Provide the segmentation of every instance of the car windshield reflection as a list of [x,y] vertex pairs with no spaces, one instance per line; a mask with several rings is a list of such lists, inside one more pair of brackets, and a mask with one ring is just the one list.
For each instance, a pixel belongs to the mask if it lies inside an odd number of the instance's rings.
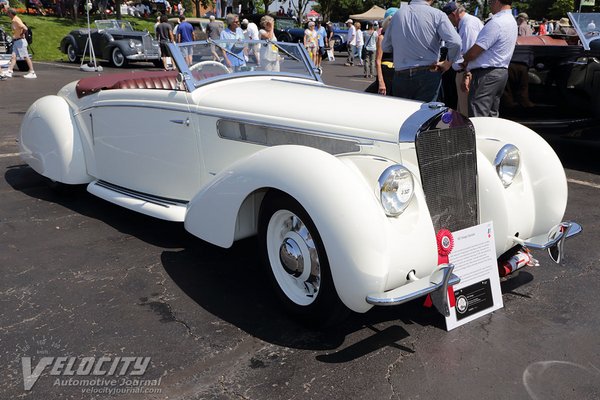
[[272,42],[264,40],[241,41],[231,40],[217,40],[195,42],[172,45],[173,58],[180,72],[187,73],[192,79],[195,87],[199,86],[211,80],[227,78],[242,75],[276,75],[295,76],[320,81],[320,79],[313,69],[304,49],[296,43]]
[[128,21],[118,20],[98,20],[94,22],[96,26],[99,30],[116,30],[131,31],[135,31],[131,25]]
[[[568,13],[570,19],[577,33],[585,50],[590,50],[590,43],[600,38],[600,13]],[[598,44],[594,45],[598,47]]]

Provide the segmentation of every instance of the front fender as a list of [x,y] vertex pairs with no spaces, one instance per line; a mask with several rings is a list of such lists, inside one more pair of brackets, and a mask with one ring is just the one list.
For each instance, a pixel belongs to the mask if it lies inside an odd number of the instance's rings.
[[[532,130],[515,122],[498,118],[471,118],[477,134],[479,155],[478,162],[481,222],[493,220],[496,237],[496,248],[498,256],[515,244],[510,237],[517,235],[521,238],[525,239],[546,233],[554,226],[562,221],[567,204],[568,192],[565,173],[559,158],[547,142]],[[509,187],[504,188],[497,175],[493,163],[497,151],[507,143],[517,146],[521,155],[521,172]]]
[[185,220],[185,228],[191,233],[206,241],[222,247],[230,247],[233,242],[238,212],[245,199],[252,193],[260,189],[271,188],[277,189],[295,198],[306,210],[317,227],[327,252],[336,289],[342,301],[353,310],[363,312],[372,307],[365,302],[366,293],[384,291],[390,264],[390,248],[387,236],[388,225],[385,215],[372,191],[359,175],[334,156],[317,149],[299,146],[275,146],[260,151],[220,172],[209,185],[202,189],[189,203]]
[[75,39],[72,35],[66,35],[61,41],[60,47],[60,51],[65,54],[67,54],[67,45],[72,44],[76,50],[78,55],[79,53],[79,48]]
[[85,159],[80,135],[76,121],[66,100],[60,96],[50,95],[41,98],[32,104],[25,115],[21,124],[19,146],[21,158],[37,172],[42,175],[59,182],[70,184],[79,184],[90,183],[93,179],[87,173]]

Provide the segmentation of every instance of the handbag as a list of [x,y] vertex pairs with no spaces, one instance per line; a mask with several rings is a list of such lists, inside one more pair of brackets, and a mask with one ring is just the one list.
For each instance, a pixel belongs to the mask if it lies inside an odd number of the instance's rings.
[[373,32],[370,36],[368,42],[363,45],[361,53],[361,59],[366,59],[367,53],[367,47],[370,43],[373,37]]

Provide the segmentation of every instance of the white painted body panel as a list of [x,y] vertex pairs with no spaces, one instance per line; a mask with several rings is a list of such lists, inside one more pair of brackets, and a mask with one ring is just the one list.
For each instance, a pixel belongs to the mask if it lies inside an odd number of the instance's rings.
[[58,96],[45,96],[36,101],[29,109],[24,117],[20,132],[19,147],[21,158],[38,173],[54,181],[70,184],[79,184],[91,182],[93,178],[87,174],[83,149],[78,128],[74,120],[71,108],[63,98]]
[[[181,91],[133,89],[104,91],[78,99],[73,93],[74,84],[68,85],[56,96],[41,99],[28,111],[21,132],[22,158],[41,174],[66,183],[84,183],[100,180],[149,195],[188,202],[187,209],[176,207],[170,211],[90,184],[91,193],[128,208],[163,219],[184,220],[186,229],[203,240],[229,248],[235,240],[255,234],[259,205],[266,190],[277,189],[295,198],[307,211],[318,229],[328,256],[336,289],[344,304],[355,311],[364,312],[372,307],[365,300],[367,294],[393,289],[404,284],[409,271],[415,270],[418,277],[428,276],[437,265],[435,234],[420,182],[414,144],[398,142],[399,131],[405,121],[422,107],[417,102],[338,89],[305,80],[254,76],[213,82],[190,93]],[[477,132],[480,221],[494,220],[497,255],[515,245],[510,236],[526,238],[546,232],[563,218],[567,198],[566,179],[560,162],[546,142],[527,128],[503,119],[473,118],[473,123]],[[218,126],[224,120],[290,129],[312,135],[320,140],[338,139],[356,144],[357,152],[333,155],[312,147],[292,145],[269,146],[220,136]],[[385,167],[400,162],[413,173],[416,183],[414,199],[398,218],[386,217],[378,200],[377,179]],[[523,162],[521,174],[509,188],[503,188],[493,166],[495,153],[507,142],[520,148]],[[264,94],[259,101],[239,93]],[[41,138],[47,131],[51,131],[50,140]],[[178,124],[171,120],[190,122]]]

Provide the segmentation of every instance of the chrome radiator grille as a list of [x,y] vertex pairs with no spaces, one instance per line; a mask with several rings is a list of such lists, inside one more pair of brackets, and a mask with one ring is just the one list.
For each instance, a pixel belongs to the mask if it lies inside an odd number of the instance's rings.
[[423,189],[436,232],[442,228],[456,231],[478,224],[478,203],[476,149],[475,135],[471,126],[462,126],[457,128],[429,130],[419,133],[415,142]]
[[147,35],[142,37],[143,48],[145,52],[155,52],[153,51],[152,38],[148,35]]

